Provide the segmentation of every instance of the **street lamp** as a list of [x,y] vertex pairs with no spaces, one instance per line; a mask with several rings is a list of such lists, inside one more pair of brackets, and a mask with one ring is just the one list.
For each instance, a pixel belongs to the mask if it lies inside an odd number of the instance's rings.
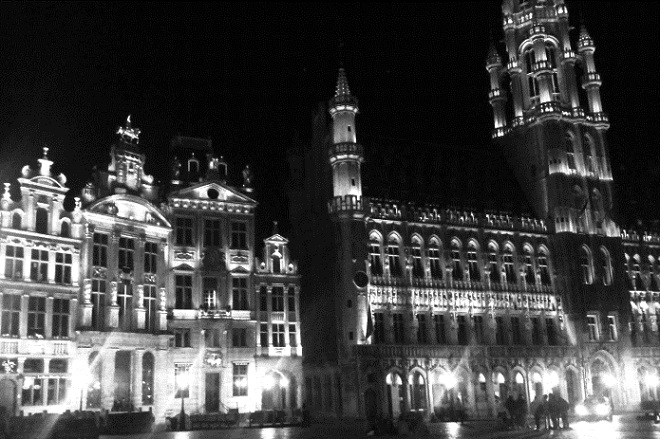
[[179,426],[179,430],[186,430],[185,421],[185,416],[184,403],[185,393],[189,387],[189,370],[182,370],[177,377],[177,385],[181,399],[181,405]]

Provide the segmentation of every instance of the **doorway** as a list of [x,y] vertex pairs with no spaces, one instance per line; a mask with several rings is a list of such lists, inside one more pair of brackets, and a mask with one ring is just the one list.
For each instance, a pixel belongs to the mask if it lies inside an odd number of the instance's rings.
[[205,407],[206,413],[215,413],[220,411],[220,373],[207,373],[206,376]]

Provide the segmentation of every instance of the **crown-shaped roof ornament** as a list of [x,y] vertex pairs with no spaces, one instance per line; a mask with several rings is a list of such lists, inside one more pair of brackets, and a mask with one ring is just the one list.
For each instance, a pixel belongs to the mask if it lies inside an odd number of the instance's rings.
[[502,61],[501,57],[497,51],[494,43],[491,38],[491,41],[489,47],[487,58],[487,65],[501,65]]
[[587,40],[591,40],[590,34],[588,32],[584,24],[582,24],[580,30],[579,39],[580,41]]
[[138,128],[133,128],[131,121],[131,115],[129,114],[127,118],[125,127],[118,127],[116,134],[119,134],[121,140],[126,143],[135,144],[139,144],[139,135],[141,130]]

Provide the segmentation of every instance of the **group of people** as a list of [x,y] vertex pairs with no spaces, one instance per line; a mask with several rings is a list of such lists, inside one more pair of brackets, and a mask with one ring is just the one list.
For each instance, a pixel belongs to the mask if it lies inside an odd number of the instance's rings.
[[524,397],[520,395],[515,399],[511,395],[504,401],[500,398],[496,396],[497,414],[507,429],[527,428],[529,411],[533,414],[535,422],[535,426],[538,431],[542,428],[549,429],[569,428],[569,421],[568,417],[569,403],[560,396],[553,393],[549,395],[538,395],[529,408]]

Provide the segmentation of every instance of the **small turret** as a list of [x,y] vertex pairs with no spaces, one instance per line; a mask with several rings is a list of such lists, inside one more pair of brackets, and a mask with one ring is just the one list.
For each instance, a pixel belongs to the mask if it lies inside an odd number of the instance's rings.
[[585,67],[585,72],[582,78],[582,87],[587,93],[590,116],[589,114],[588,120],[595,122],[605,128],[607,127],[607,118],[603,112],[600,93],[600,87],[602,83],[600,75],[596,71],[594,59],[595,46],[593,41],[585,26],[582,24],[578,41],[578,51],[582,57]]
[[506,101],[506,96],[500,86],[501,82],[502,60],[497,51],[493,42],[491,41],[486,62],[486,68],[489,72],[490,80],[489,102],[493,108],[494,126],[495,130],[493,134],[494,137],[500,137],[505,134],[505,128],[507,124],[505,107]]

